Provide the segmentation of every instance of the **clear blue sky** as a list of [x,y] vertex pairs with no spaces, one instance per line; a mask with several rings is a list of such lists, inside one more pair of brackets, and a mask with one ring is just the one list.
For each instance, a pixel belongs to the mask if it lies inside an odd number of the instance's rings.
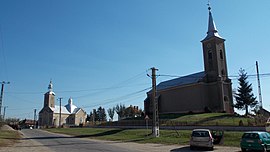
[[[136,105],[143,109],[143,101],[146,96],[146,91],[139,92],[151,86],[151,79],[146,76],[148,69],[154,66],[159,69],[158,74],[165,74],[182,76],[193,73],[203,71],[203,62],[201,40],[206,36],[208,20],[207,0],[146,0],[82,0],[78,1],[72,0],[0,0],[0,25],[1,29],[0,54],[0,81],[10,81],[10,85],[5,86],[3,106],[7,106],[6,117],[33,118],[34,109],[40,110],[43,106],[43,96],[47,89],[50,79],[52,79],[56,98],[63,97],[63,104],[67,103],[68,98],[72,97],[76,106],[82,107],[89,113],[92,109],[101,106],[107,109],[121,103],[127,105]],[[259,62],[260,73],[270,73],[269,47],[270,23],[270,0],[255,1],[237,0],[211,0],[213,17],[220,35],[227,40],[225,44],[229,76],[237,76],[240,68],[244,68],[250,74],[256,74],[255,61]],[[261,82],[264,108],[270,109],[270,76],[263,76]],[[253,84],[254,94],[258,97],[256,77],[250,77],[248,81]],[[157,82],[172,79],[171,77],[158,77]],[[237,81],[233,77],[233,88],[237,87]]]

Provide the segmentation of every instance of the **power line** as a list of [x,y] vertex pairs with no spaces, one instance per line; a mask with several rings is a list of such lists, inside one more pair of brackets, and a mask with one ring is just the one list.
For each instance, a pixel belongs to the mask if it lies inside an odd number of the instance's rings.
[[[129,96],[129,98],[134,96],[135,95],[139,93],[144,92],[151,89],[151,87],[138,91],[128,94],[127,94],[123,96],[118,97],[110,99],[103,100],[102,102],[94,105],[83,106],[83,108],[86,108],[93,107],[101,105],[105,105],[109,103],[119,102],[120,101],[124,99],[127,99]],[[107,102],[104,102],[105,101]]]
[[[187,75],[185,76],[173,75],[163,74],[161,74],[156,76],[160,76],[173,77],[179,78],[183,77],[190,78],[200,78],[200,76],[194,76],[190,75],[192,76]],[[270,76],[270,73],[266,73],[262,74],[258,74],[263,77],[267,77]],[[240,76],[238,75],[231,75],[227,77],[232,78],[236,78],[234,77],[238,78]],[[258,75],[256,74],[250,74],[246,76],[250,77],[255,77]]]

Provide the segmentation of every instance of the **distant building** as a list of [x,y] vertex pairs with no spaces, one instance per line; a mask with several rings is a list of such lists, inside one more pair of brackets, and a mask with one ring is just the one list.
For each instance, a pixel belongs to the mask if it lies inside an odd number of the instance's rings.
[[[192,112],[196,113],[205,112],[221,112],[234,113],[233,104],[231,81],[228,77],[227,63],[226,58],[225,46],[224,41],[226,40],[219,35],[213,19],[210,6],[209,8],[209,16],[208,31],[206,37],[201,41],[202,43],[204,64],[204,71],[192,74],[174,79],[162,82],[157,85],[157,93],[158,107],[159,113],[163,114],[168,113],[187,113]],[[147,92],[147,97],[144,102],[144,106],[146,114],[151,114],[153,110],[152,105],[152,91]],[[187,64],[182,66],[189,66]]]
[[142,113],[142,110],[137,107],[139,106],[133,106],[131,105],[125,109],[124,112],[124,117],[120,118],[122,119],[131,118],[140,117]]
[[36,125],[36,121],[35,120],[25,119],[23,121],[22,119],[19,123],[20,128],[30,128],[30,127],[34,128]]
[[61,125],[78,126],[81,124],[84,124],[87,116],[86,112],[81,108],[79,108],[73,104],[73,101],[70,97],[67,105],[61,107],[57,105],[55,105],[55,94],[52,89],[53,89],[53,86],[51,81],[48,88],[50,90],[44,94],[44,106],[39,113],[39,118],[38,123],[40,127],[58,127],[59,125],[60,113],[61,111]]

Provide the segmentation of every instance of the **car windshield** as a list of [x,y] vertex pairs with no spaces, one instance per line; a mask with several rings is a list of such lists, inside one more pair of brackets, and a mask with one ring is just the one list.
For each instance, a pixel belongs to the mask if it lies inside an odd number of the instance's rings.
[[259,139],[259,135],[256,133],[245,133],[242,138],[251,139]]
[[193,131],[192,136],[195,137],[209,137],[209,132],[207,131]]

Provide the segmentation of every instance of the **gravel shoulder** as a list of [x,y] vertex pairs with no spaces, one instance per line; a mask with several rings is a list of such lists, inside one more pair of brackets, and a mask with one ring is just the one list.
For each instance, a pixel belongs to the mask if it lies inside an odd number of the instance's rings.
[[[0,152],[33,152],[42,151],[51,152],[51,150],[41,144],[40,143],[33,140],[23,140],[26,136],[20,131],[17,131],[22,135],[22,139],[21,138],[17,143],[4,147],[0,147]],[[7,125],[5,125],[1,127],[1,130],[6,130],[15,131],[14,129]]]

